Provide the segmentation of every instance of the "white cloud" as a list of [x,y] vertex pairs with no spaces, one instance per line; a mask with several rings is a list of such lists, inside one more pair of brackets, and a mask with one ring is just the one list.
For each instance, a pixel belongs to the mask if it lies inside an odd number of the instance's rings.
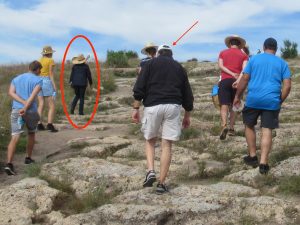
[[[108,1],[100,0],[44,0],[39,4],[28,9],[13,9],[9,7],[4,3],[0,3],[0,26],[1,32],[14,33],[16,36],[19,32],[26,36],[36,35],[42,38],[45,37],[55,40],[59,40],[63,38],[69,37],[72,30],[83,30],[91,33],[109,35],[119,37],[126,41],[141,45],[147,41],[151,40],[159,43],[171,43],[175,40],[198,19],[200,23],[180,41],[183,43],[222,43],[224,37],[219,36],[219,33],[244,27],[264,26],[273,22],[275,18],[268,16],[274,14],[286,14],[300,11],[300,1],[290,0],[201,0],[183,0],[179,1],[165,0],[152,0],[142,2],[138,0],[112,0]],[[8,46],[14,46],[12,41]]]

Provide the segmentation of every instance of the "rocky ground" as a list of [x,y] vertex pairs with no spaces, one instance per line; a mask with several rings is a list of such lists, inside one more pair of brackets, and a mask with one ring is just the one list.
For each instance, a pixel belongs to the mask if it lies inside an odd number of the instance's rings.
[[[112,225],[172,225],[241,225],[262,224],[266,225],[287,224],[300,224],[300,197],[299,193],[300,163],[300,120],[299,111],[300,83],[299,74],[294,75],[291,96],[283,105],[280,117],[281,126],[274,134],[274,144],[270,159],[271,170],[268,176],[261,176],[257,169],[243,165],[242,157],[248,152],[243,133],[243,127],[240,116],[236,125],[236,136],[228,138],[224,141],[219,141],[219,116],[211,101],[210,88],[218,80],[216,64],[207,63],[194,65],[190,64],[185,65],[188,69],[195,98],[195,109],[192,116],[192,127],[183,132],[182,139],[174,145],[171,167],[167,182],[170,187],[170,193],[161,196],[155,194],[155,188],[142,188],[142,182],[146,171],[143,140],[139,131],[140,125],[131,124],[131,90],[136,78],[119,78],[115,80],[118,87],[116,92],[101,96],[100,109],[89,127],[67,138],[63,137],[71,132],[71,127],[66,119],[61,118],[60,133],[53,139],[50,133],[43,133],[42,137],[47,141],[47,146],[64,139],[54,150],[49,151],[39,158],[41,162],[26,169],[24,173],[11,182],[7,182],[3,174],[0,175],[5,185],[1,184],[0,195],[0,224],[30,225],[28,224],[71,225],[87,224]],[[81,117],[76,115],[71,118],[77,123],[83,124],[89,119],[89,115]],[[156,149],[156,170],[159,174],[160,145]],[[86,105],[93,105],[92,101]],[[257,135],[260,135],[257,127]]]

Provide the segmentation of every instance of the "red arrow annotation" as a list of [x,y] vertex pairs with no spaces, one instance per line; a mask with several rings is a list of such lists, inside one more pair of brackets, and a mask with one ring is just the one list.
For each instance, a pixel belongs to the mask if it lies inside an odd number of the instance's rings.
[[174,47],[176,45],[179,40],[191,30],[194,26],[198,24],[199,21],[196,21],[190,28],[179,37],[176,41],[172,43]]

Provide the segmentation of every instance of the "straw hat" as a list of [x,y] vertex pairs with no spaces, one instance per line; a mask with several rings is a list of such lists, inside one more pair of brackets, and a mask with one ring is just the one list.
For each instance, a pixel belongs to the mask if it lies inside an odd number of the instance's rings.
[[81,64],[86,62],[87,61],[87,57],[86,59],[83,54],[79,54],[78,56],[72,58],[72,63],[75,64]]
[[232,35],[225,38],[225,44],[229,49],[230,47],[230,41],[233,39],[239,40],[241,44],[238,46],[240,50],[241,49],[246,45],[246,43],[245,39],[242,38],[237,35]]
[[149,54],[145,51],[149,48],[155,48],[157,51],[158,46],[151,42],[148,42],[141,51],[142,54],[147,55]]
[[41,54],[43,55],[50,54],[55,52],[55,50],[53,50],[51,46],[44,46],[42,51]]

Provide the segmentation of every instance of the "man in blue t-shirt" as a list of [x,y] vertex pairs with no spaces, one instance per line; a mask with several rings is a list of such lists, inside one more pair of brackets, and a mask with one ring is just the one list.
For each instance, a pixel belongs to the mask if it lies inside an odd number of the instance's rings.
[[258,159],[256,155],[256,141],[255,126],[260,115],[261,120],[261,130],[262,134],[261,139],[261,157],[259,165],[259,170],[261,174],[266,174],[269,170],[268,157],[272,144],[272,129],[279,128],[279,121],[278,119],[281,105],[290,93],[291,85],[291,74],[287,64],[285,61],[275,55],[277,50],[277,41],[273,38],[267,38],[264,43],[264,53],[252,57],[243,72],[244,74],[238,86],[236,95],[233,103],[235,107],[239,107],[241,97],[247,86],[248,86],[248,92],[244,109],[243,110],[243,121],[245,125],[245,133],[249,154],[244,159],[245,163],[254,167],[258,166]]
[[41,80],[38,76],[40,73],[42,66],[38,61],[33,61],[29,66],[29,72],[22,74],[18,76],[13,79],[10,85],[8,94],[13,98],[11,117],[11,131],[12,137],[10,142],[8,146],[7,159],[7,164],[4,169],[8,175],[15,175],[14,168],[12,162],[16,147],[19,140],[20,136],[24,131],[24,125],[26,125],[28,131],[27,154],[25,160],[25,164],[30,164],[34,162],[34,161],[31,157],[35,141],[35,134],[39,117],[37,110],[36,96],[37,96],[41,88]]

